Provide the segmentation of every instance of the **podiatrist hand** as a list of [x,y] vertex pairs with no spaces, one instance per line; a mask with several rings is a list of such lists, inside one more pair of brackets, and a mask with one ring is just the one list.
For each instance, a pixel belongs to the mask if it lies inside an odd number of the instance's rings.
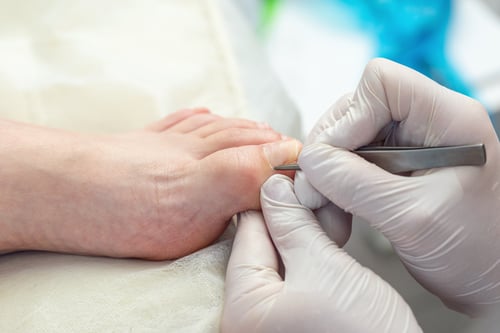
[[[261,203],[265,220],[259,212],[254,211],[241,214],[226,275],[226,296],[221,328],[221,332],[345,332],[421,332],[409,307],[392,287],[369,269],[363,267],[328,238],[318,223],[312,211],[300,205],[293,191],[293,182],[285,176],[277,175],[268,179],[261,189]],[[284,268],[280,271],[280,259]]]
[[[500,302],[500,156],[498,139],[485,110],[478,102],[443,87],[416,72],[387,60],[377,59],[368,65],[355,93],[340,100],[322,117],[312,132],[298,160],[302,171],[295,177],[295,189],[302,204],[314,209],[325,203],[323,196],[347,212],[363,218],[387,237],[411,274],[425,287],[438,296],[451,308],[474,316]],[[394,146],[442,146],[481,143],[486,144],[487,162],[483,167],[467,166],[433,169],[402,176],[389,173],[349,151],[368,144],[382,144]]]

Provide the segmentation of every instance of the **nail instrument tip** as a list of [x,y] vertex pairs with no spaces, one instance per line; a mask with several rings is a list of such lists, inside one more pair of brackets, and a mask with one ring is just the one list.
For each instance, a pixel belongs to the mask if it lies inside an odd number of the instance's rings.
[[274,167],[274,170],[280,171],[293,170],[300,170],[300,168],[298,164],[294,163],[295,164],[289,164],[279,165]]

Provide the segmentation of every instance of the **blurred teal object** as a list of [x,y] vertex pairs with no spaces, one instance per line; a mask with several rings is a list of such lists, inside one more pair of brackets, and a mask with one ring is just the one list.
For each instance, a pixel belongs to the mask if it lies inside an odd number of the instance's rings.
[[448,61],[446,54],[446,40],[449,22],[452,11],[452,0],[422,0],[418,1],[402,0],[328,0],[335,2],[340,2],[350,7],[357,15],[360,25],[371,33],[377,38],[378,44],[377,56],[385,57],[412,68],[451,89],[470,96],[474,95],[472,89],[460,76]]
[[[288,0],[288,3],[298,5],[306,12],[312,15],[326,26],[349,29],[360,29],[375,40],[377,47],[374,56],[385,57],[414,69],[451,89],[472,97],[475,95],[471,86],[464,81],[448,60],[446,53],[446,42],[449,24],[452,11],[452,0],[312,0],[306,1]],[[286,1],[270,0],[263,0],[263,12],[264,22],[268,27],[279,8],[278,4]]]

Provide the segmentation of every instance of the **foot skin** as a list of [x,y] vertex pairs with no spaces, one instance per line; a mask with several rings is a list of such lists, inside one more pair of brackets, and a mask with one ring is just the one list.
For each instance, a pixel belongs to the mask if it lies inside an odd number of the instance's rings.
[[[92,136],[11,123],[2,123],[4,145],[0,146],[0,157],[4,162],[0,174],[0,229],[4,231],[0,237],[0,251],[6,252],[29,249],[118,257],[135,257],[157,260],[177,258],[207,246],[219,237],[234,214],[241,211],[260,208],[259,197],[260,186],[274,172],[272,166],[296,160],[300,145],[297,141],[284,138],[266,125],[247,120],[222,118],[204,109],[190,109],[174,113],[140,131],[112,136]],[[16,143],[10,149],[9,142]]]

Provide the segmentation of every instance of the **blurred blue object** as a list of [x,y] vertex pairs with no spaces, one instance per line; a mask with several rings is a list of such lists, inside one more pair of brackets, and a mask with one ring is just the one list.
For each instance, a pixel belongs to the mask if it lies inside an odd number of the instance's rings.
[[451,0],[422,0],[418,1],[410,0],[312,0],[302,4],[305,9],[311,11],[316,18],[330,26],[361,29],[375,40],[377,47],[374,56],[385,57],[414,69],[451,89],[472,97],[475,95],[471,86],[465,82],[448,60],[446,53],[446,43],[448,28],[453,7]]
[[446,52],[446,40],[449,22],[452,11],[452,0],[423,0],[417,1],[407,0],[331,0],[335,2],[339,1],[348,6],[356,12],[360,25],[374,35],[378,41],[378,48],[377,55],[393,60],[416,70],[449,88],[470,96],[474,95],[472,89],[460,76],[447,59]]

